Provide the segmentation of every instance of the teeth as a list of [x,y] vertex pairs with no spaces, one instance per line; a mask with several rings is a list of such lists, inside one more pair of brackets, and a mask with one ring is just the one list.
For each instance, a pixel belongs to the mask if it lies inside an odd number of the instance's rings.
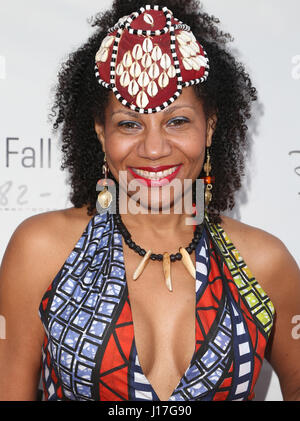
[[132,168],[135,173],[145,178],[153,180],[158,180],[162,178],[164,178],[173,173],[177,170],[178,166],[177,166],[175,167],[174,167],[164,171],[155,172],[151,172]]

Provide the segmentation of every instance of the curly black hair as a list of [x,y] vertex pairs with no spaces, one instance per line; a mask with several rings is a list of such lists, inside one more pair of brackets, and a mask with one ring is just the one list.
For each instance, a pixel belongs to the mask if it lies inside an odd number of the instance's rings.
[[59,74],[51,116],[55,130],[61,127],[61,137],[63,158],[61,168],[68,169],[71,188],[70,200],[77,209],[87,204],[88,215],[95,214],[97,197],[96,184],[100,177],[104,154],[94,128],[95,119],[104,123],[104,112],[107,104],[109,91],[101,86],[96,79],[94,71],[95,55],[108,31],[121,17],[130,14],[146,4],[166,6],[183,22],[191,27],[194,34],[206,51],[210,61],[210,73],[206,82],[194,87],[198,96],[202,98],[206,115],[217,114],[217,120],[211,148],[212,173],[215,178],[213,189],[213,197],[208,210],[211,222],[221,222],[220,212],[232,209],[235,203],[234,194],[241,186],[241,180],[244,173],[244,159],[247,148],[247,127],[246,122],[251,116],[251,102],[256,100],[256,91],[242,64],[238,62],[227,46],[232,37],[218,28],[219,20],[205,13],[199,1],[189,0],[114,0],[110,9],[91,18],[90,24],[97,29],[84,45],[70,55],[67,61],[63,64]]

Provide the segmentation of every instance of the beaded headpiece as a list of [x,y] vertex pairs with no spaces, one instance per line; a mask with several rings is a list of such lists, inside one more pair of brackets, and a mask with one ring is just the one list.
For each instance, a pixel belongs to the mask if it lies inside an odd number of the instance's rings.
[[118,100],[125,106],[140,113],[152,113],[161,111],[171,104],[180,96],[183,88],[203,82],[207,79],[209,68],[207,55],[202,46],[196,39],[189,27],[174,17],[172,12],[166,7],[146,5],[130,15],[120,19],[115,26],[109,29],[108,34],[104,39],[95,57],[95,74],[100,84],[106,88],[112,90]]

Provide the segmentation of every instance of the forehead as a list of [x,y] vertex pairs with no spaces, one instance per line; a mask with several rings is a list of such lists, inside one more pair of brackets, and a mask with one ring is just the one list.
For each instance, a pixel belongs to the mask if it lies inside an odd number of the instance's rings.
[[[181,95],[170,105],[163,110],[157,113],[151,114],[154,116],[162,116],[169,113],[174,109],[177,109],[181,107],[187,107],[192,108],[195,112],[199,112],[203,110],[202,100],[197,96],[193,87],[187,87],[183,89]],[[106,109],[106,113],[111,113],[117,111],[122,111],[126,112],[130,111],[134,116],[138,117],[146,114],[140,114],[136,111],[132,111],[127,107],[120,103],[112,92],[110,92],[109,97],[108,103]]]

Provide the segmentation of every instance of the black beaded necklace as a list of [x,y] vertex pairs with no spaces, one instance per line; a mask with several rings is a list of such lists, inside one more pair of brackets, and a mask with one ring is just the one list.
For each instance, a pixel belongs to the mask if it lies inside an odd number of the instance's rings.
[[[139,246],[132,240],[131,235],[124,224],[119,213],[115,213],[114,218],[115,222],[128,247],[134,251],[142,257],[144,257],[146,253],[146,250]],[[196,247],[201,237],[203,228],[203,223],[196,226],[194,231],[194,235],[192,240],[189,245],[185,249],[190,255]],[[179,251],[178,253],[169,255],[171,262],[179,261],[182,259],[182,255]],[[158,254],[152,253],[149,258],[154,261],[156,260],[161,261],[163,260],[163,254]]]

